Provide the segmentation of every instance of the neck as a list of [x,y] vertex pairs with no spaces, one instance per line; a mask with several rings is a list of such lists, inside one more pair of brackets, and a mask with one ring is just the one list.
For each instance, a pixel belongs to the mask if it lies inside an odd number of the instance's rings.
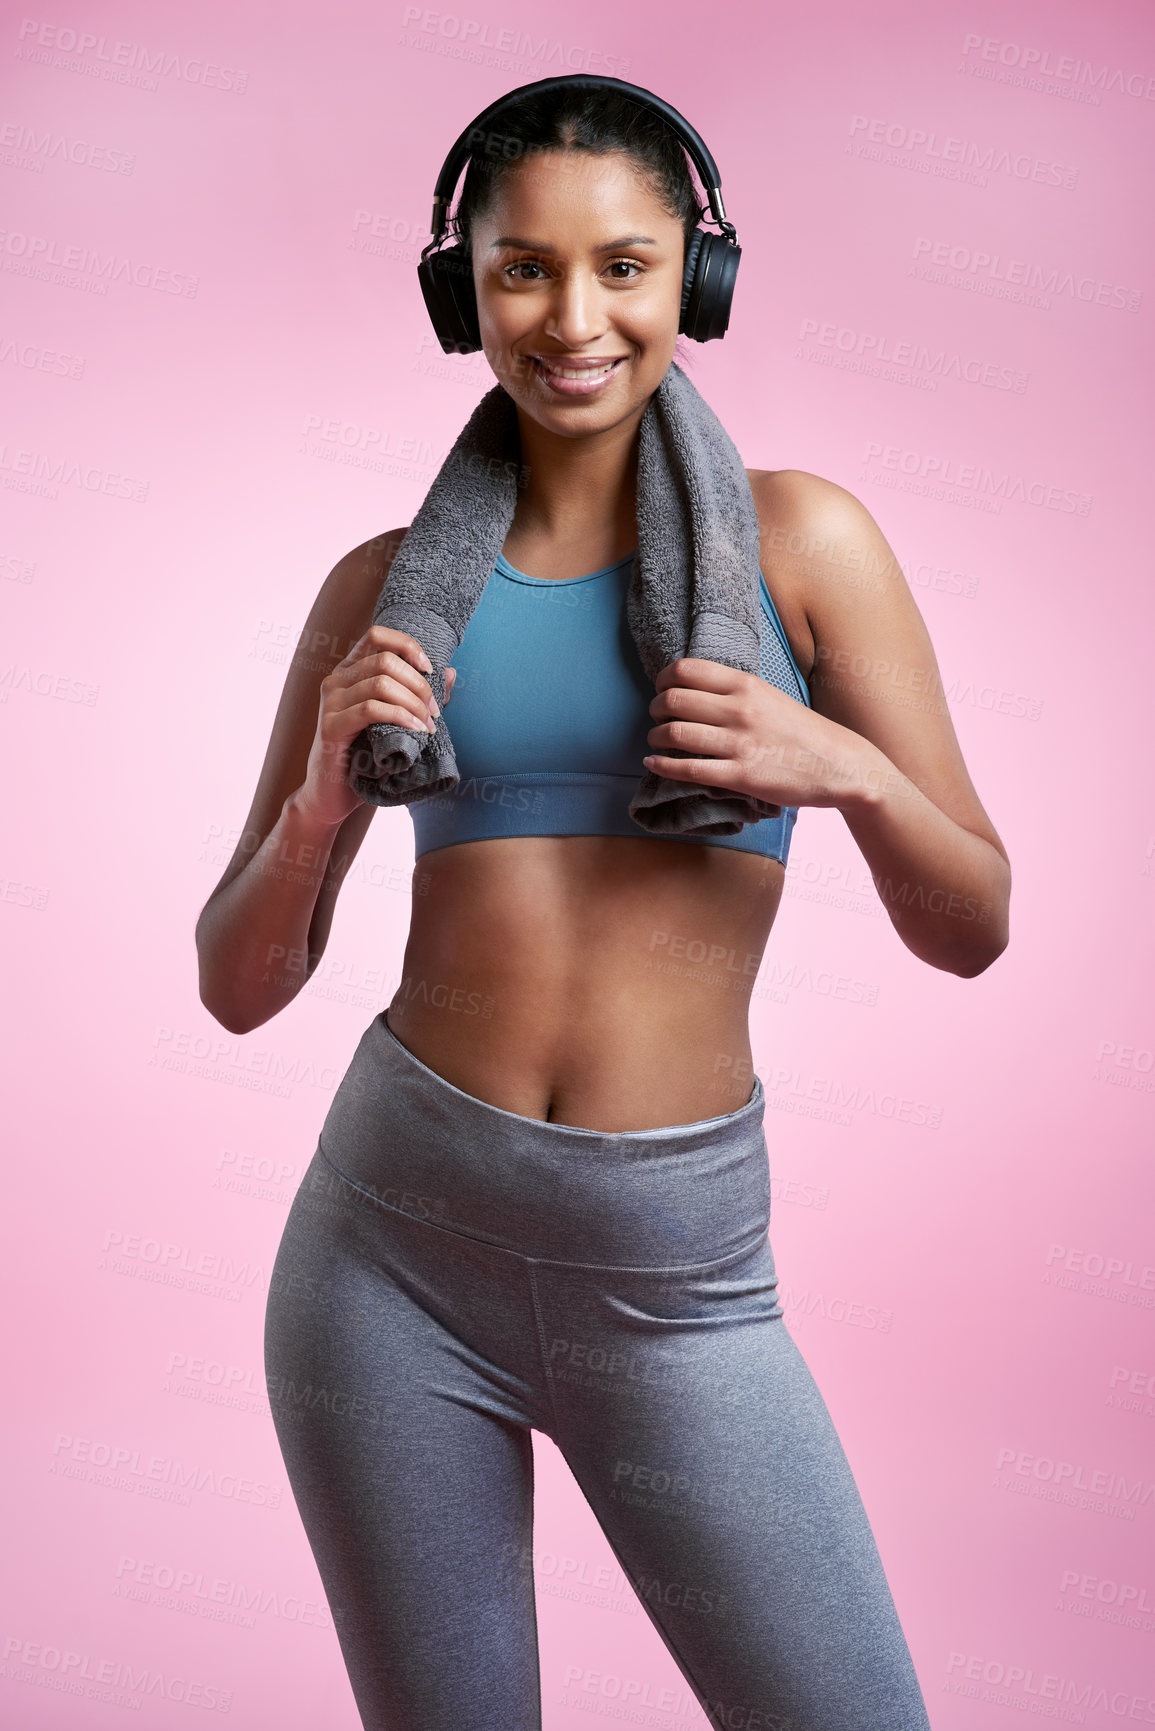
[[518,499],[511,526],[512,536],[562,544],[597,536],[599,529],[615,544],[631,548],[636,544],[637,435],[645,406],[609,430],[583,437],[566,437],[552,432],[518,410],[522,465],[529,477]]

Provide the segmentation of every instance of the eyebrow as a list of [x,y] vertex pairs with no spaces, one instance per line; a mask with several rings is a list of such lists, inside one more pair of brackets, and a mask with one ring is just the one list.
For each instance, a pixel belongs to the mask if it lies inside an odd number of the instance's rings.
[[[556,253],[557,249],[544,243],[512,236],[501,236],[492,245],[491,250],[508,247],[546,253]],[[596,253],[614,251],[629,246],[644,245],[655,246],[659,243],[652,237],[637,235],[619,238],[591,249]]]

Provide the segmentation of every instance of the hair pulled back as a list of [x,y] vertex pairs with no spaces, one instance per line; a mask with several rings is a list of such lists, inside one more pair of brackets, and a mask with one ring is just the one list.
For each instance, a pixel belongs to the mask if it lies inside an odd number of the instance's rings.
[[668,125],[653,110],[642,108],[613,90],[575,86],[540,92],[530,89],[495,116],[473,146],[456,210],[448,225],[455,239],[471,250],[474,225],[490,210],[503,176],[515,165],[547,151],[572,154],[577,168],[595,178],[598,172],[590,159],[623,153],[667,212],[682,224],[686,245],[706,207],[700,204],[683,147]]

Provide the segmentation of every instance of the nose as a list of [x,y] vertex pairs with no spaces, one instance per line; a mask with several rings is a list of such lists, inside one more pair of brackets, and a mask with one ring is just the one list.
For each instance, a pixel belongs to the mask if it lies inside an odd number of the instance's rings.
[[545,334],[565,349],[576,350],[596,340],[606,329],[604,306],[598,285],[590,279],[587,271],[579,269],[562,274],[556,281],[551,292],[549,310],[545,325]]

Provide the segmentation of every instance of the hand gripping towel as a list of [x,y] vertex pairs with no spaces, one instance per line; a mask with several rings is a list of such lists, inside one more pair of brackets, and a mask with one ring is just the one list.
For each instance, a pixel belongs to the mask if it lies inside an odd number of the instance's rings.
[[[638,547],[626,599],[627,621],[642,665],[650,680],[679,656],[705,658],[754,675],[759,673],[761,614],[759,591],[760,539],[757,513],[740,455],[716,416],[681,368],[672,361],[640,421],[636,505]],[[431,735],[396,724],[371,723],[351,746],[349,784],[366,802],[381,805],[407,804],[452,790],[460,782],[445,710],[445,674],[504,545],[522,483],[518,418],[513,398],[498,384],[482,398],[445,459],[397,552],[375,607],[373,622],[416,637],[432,663],[429,683],[441,712]],[[735,791],[659,776],[643,766],[628,814],[648,834],[737,834],[748,823],[779,815],[780,807]],[[662,756],[694,755],[667,747]]]

